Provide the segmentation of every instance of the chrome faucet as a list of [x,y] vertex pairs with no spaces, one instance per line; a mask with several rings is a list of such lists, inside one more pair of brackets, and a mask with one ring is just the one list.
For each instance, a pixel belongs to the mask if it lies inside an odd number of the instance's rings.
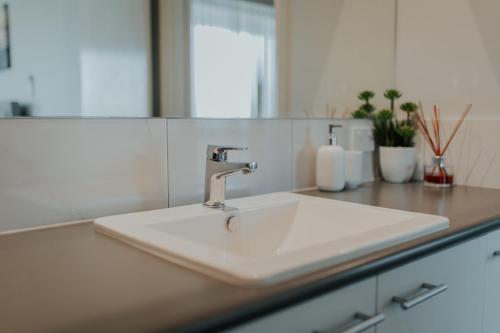
[[241,147],[220,146],[214,145],[209,145],[207,148],[206,173],[205,182],[205,193],[204,206],[221,209],[225,207],[226,177],[239,174],[247,175],[248,174],[252,174],[257,168],[257,164],[255,161],[247,162],[227,162],[227,151],[234,150],[247,150],[247,148]]

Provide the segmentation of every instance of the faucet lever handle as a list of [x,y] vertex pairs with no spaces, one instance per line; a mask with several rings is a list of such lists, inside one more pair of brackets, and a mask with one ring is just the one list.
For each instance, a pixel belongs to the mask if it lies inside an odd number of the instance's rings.
[[227,161],[227,151],[236,150],[248,150],[248,147],[225,146],[212,145],[208,145],[207,150],[207,158],[216,161]]

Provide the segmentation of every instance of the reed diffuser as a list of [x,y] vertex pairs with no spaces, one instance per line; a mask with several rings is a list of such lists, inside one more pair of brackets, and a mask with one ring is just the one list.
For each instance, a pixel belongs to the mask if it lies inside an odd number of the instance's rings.
[[[466,107],[461,116],[455,125],[451,134],[447,140],[442,140],[442,124],[440,114],[440,109],[436,106],[433,107],[433,111],[431,117],[431,122],[432,128],[430,129],[422,108],[420,103],[419,112],[415,112],[415,117],[419,130],[430,147],[433,153],[432,164],[424,166],[424,185],[434,187],[451,187],[454,182],[453,168],[445,163],[444,155],[471,109],[472,105],[470,104]],[[446,144],[442,145],[443,141]]]

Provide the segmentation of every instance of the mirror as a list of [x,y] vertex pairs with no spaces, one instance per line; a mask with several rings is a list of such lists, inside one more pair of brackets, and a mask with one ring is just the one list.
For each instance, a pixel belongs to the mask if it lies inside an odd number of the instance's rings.
[[355,108],[357,92],[366,88],[381,91],[394,85],[396,0],[99,0],[0,0],[0,117],[132,117],[219,118],[334,117],[343,117]]
[[161,47],[160,56],[163,87],[161,97],[162,114],[167,116],[214,118],[237,118],[276,117],[278,108],[277,87],[276,9],[272,0],[162,0],[160,4],[161,17],[160,42]]
[[150,48],[149,9],[148,2],[133,0],[9,0],[4,3],[8,10],[8,24],[0,24],[0,34],[9,34],[10,68],[0,68],[0,112],[3,116],[70,117],[145,117],[151,116],[150,69]]

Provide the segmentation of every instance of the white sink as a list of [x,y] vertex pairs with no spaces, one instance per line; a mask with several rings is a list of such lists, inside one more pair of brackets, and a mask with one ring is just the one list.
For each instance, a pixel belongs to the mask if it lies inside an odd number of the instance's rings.
[[283,192],[232,200],[228,200],[225,204],[239,209],[222,211],[204,207],[200,204],[101,218],[95,221],[97,230],[155,255],[229,282],[241,285],[268,285],[336,264],[447,228],[449,221],[444,217],[401,211]]

